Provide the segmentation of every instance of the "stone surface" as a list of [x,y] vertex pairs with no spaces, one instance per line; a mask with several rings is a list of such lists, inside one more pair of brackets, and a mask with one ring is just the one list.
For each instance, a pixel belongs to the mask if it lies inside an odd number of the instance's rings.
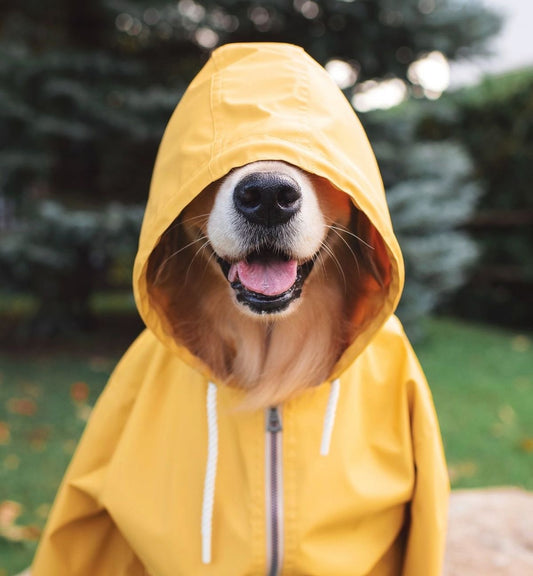
[[493,488],[480,490],[462,490],[451,493],[448,538],[445,567],[443,576],[533,576],[533,494],[516,488]]

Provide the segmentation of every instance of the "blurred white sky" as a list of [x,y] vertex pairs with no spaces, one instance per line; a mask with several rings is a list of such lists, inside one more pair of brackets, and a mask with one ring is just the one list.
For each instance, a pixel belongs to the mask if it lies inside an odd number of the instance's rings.
[[452,87],[457,85],[473,83],[480,79],[484,74],[501,72],[527,66],[533,66],[533,0],[483,0],[486,6],[504,15],[505,19],[502,31],[490,44],[491,56],[484,58],[479,58],[469,63],[453,64],[451,68],[451,79]]

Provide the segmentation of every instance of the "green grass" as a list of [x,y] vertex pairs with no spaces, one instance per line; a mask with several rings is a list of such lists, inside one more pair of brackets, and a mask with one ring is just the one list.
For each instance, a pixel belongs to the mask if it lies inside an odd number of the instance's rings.
[[[529,336],[439,319],[428,322],[428,339],[416,349],[431,386],[438,412],[454,487],[498,485],[516,485],[533,489],[533,342]],[[20,503],[23,509],[16,524],[43,526],[47,512],[85,423],[88,411],[102,389],[118,357],[113,351],[103,355],[64,354],[0,356],[0,502],[8,500]],[[32,541],[12,542],[0,536],[0,576],[12,575],[30,563],[35,547]]]
[[489,328],[482,328],[447,320],[440,320],[429,323],[429,339],[416,349],[431,386],[441,426],[453,487],[467,487],[497,485],[515,485],[533,489],[533,341],[530,335],[509,333]]
[[[55,355],[51,357],[0,357],[0,423],[4,424],[0,431],[0,504],[7,500],[22,504],[22,513],[16,523],[23,526],[32,525],[42,527],[60,481],[84,427],[90,405],[94,403],[105,383],[116,359],[103,357],[77,358]],[[13,574],[27,566],[33,556],[35,543],[30,541],[10,542],[0,536],[0,576]],[[71,396],[80,394],[78,402]],[[88,395],[87,400],[82,399],[87,389]]]

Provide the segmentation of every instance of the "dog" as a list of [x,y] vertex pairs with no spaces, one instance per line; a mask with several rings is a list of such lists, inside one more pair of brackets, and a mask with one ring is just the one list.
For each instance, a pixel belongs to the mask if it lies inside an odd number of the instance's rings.
[[300,576],[439,576],[444,552],[448,483],[438,424],[427,383],[394,311],[403,287],[403,259],[393,231],[377,163],[356,114],[324,69],[299,48],[285,44],[231,44],[217,49],[188,88],[168,124],[157,156],[133,274],[136,304],[147,327],[120,360],[96,406],[58,494],[32,568],[34,576],[137,576],[294,574]]
[[[373,261],[373,247],[364,235],[370,226],[363,214],[355,209],[347,196],[324,179],[311,175],[296,167],[280,161],[258,161],[235,169],[202,192],[184,211],[164,235],[150,259],[148,275],[151,299],[155,307],[163,302],[163,314],[171,319],[175,336],[207,364],[221,381],[248,391],[246,403],[248,407],[268,406],[282,402],[300,390],[318,385],[325,380],[353,336],[348,310],[353,309],[353,300],[361,297],[369,275],[376,283],[382,283],[382,273]],[[348,288],[360,286],[359,294]],[[312,329],[315,338],[306,338]]]

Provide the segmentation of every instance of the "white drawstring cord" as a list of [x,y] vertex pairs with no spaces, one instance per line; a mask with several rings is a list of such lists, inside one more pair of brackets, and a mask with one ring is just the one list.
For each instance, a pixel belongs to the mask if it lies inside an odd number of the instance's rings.
[[[208,450],[203,499],[201,528],[202,544],[202,562],[210,565],[211,559],[213,507],[218,455],[217,390],[216,384],[209,382],[207,390],[206,404],[208,431]],[[334,426],[340,390],[340,380],[332,381],[325,415],[320,453],[324,456],[328,455]]]
[[327,456],[329,454],[331,439],[335,421],[336,412],[340,389],[340,380],[336,379],[331,384],[330,392],[327,406],[325,414],[321,446],[320,454],[323,456]]
[[212,522],[213,516],[214,496],[217,467],[218,449],[217,399],[217,386],[209,381],[207,392],[206,404],[208,431],[208,450],[203,499],[201,531],[202,539],[202,563],[209,564],[211,560]]

